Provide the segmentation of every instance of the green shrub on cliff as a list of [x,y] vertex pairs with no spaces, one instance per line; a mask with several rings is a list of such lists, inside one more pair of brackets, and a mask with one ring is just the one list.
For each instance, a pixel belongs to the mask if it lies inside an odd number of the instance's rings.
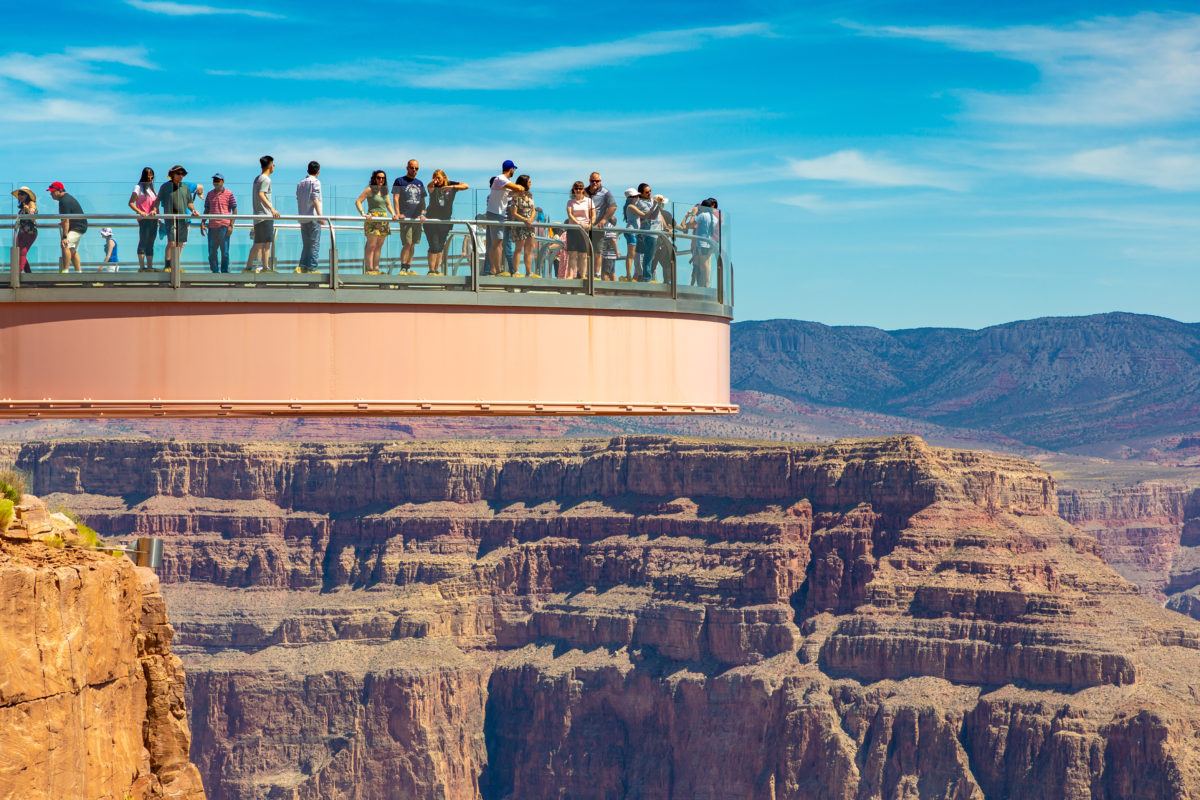
[[75,524],[79,535],[82,539],[85,547],[94,548],[100,547],[103,543],[102,537],[92,528],[81,520],[78,514],[70,510],[62,509],[59,511]]
[[57,534],[53,534],[53,535],[46,537],[41,541],[47,546],[56,549],[63,549],[65,546],[65,542],[62,537]]
[[6,497],[0,500],[0,532],[6,531],[12,522],[14,517],[14,503]]
[[11,501],[14,505],[20,502],[21,496],[28,491],[29,482],[27,474],[10,466],[0,468],[0,496]]

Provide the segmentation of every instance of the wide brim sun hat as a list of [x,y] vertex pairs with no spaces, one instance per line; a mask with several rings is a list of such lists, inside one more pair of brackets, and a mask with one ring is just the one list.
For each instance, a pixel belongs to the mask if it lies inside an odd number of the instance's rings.
[[22,186],[17,189],[12,191],[11,194],[14,197],[19,197],[20,192],[25,192],[31,199],[36,200],[36,193],[32,191],[29,187]]

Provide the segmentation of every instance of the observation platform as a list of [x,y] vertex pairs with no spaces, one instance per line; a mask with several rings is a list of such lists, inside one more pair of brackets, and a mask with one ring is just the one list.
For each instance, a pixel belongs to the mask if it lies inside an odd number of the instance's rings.
[[[518,225],[477,219],[452,221],[443,274],[429,275],[424,254],[413,259],[414,274],[398,274],[401,225],[394,220],[376,275],[364,272],[364,226],[361,217],[322,217],[320,260],[315,272],[297,273],[301,224],[315,218],[278,217],[267,272],[243,272],[254,216],[236,216],[229,273],[210,272],[207,243],[193,216],[181,270],[138,271],[136,218],[128,214],[88,214],[81,272],[59,270],[59,214],[38,214],[39,240],[28,255],[32,272],[22,272],[16,244],[0,270],[0,418],[363,415],[600,415],[727,414],[738,410],[730,401],[729,327],[733,311],[733,265],[727,249],[718,238],[699,239],[682,231],[630,231],[654,239],[658,264],[655,282],[625,282],[624,238],[613,276],[558,277],[563,224],[536,228],[534,277],[491,275],[486,258],[487,229]],[[100,227],[112,227],[122,258],[118,272],[103,271]],[[708,251],[698,278],[692,253]],[[11,230],[18,218],[0,215],[0,225]],[[161,269],[166,240],[158,242],[157,266]]]

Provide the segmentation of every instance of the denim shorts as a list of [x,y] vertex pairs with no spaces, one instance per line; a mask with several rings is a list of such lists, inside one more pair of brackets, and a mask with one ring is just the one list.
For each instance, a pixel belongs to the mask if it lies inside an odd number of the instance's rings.
[[629,233],[624,233],[624,238],[627,246],[636,248],[639,236],[637,234]]
[[[496,241],[504,237],[504,226],[487,226],[486,231],[486,238],[489,246]],[[496,214],[492,212],[485,212],[485,220],[492,221],[504,221],[505,217],[500,214]]]

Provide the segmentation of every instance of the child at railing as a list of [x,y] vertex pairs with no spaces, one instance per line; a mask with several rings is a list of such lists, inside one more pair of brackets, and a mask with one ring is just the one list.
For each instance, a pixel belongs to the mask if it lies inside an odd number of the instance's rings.
[[601,260],[602,266],[600,280],[616,281],[615,266],[618,255],[617,245],[618,241],[618,233],[612,229],[616,227],[615,219],[610,215],[601,225],[606,229],[603,233],[603,240],[601,252]]
[[104,260],[99,271],[116,273],[119,269],[119,265],[118,246],[115,240],[112,228],[105,227],[100,229],[100,234],[104,241]]

